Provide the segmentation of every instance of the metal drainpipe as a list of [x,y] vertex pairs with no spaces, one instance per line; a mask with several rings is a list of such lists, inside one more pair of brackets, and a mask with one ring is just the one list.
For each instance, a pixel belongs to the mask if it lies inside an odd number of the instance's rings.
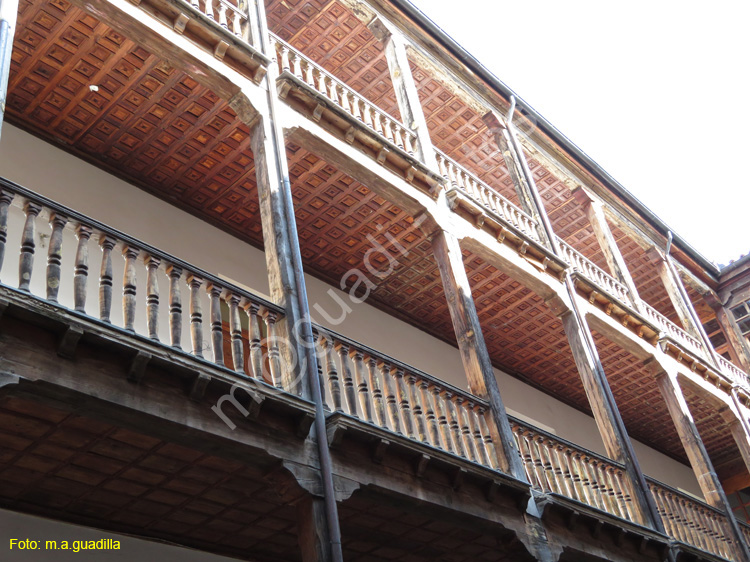
[[[268,91],[269,110],[279,176],[283,182],[282,191],[287,230],[292,252],[292,267],[297,288],[297,298],[301,316],[300,329],[306,356],[308,382],[315,406],[315,418],[314,423],[322,480],[327,524],[333,562],[343,562],[341,536],[332,471],[331,457],[328,445],[323,402],[323,395],[318,374],[317,357],[314,351],[314,340],[309,315],[309,303],[308,303],[293,202],[286,160],[286,149],[284,141],[283,130],[276,117],[275,77],[278,71],[273,62],[266,75]],[[255,4],[258,18],[261,51],[274,59],[268,51],[269,33],[264,9],[257,0]]]
[[14,35],[18,9],[18,0],[0,0],[0,132],[1,134],[6,105],[8,84]]
[[[534,180],[517,137],[512,123],[513,113],[515,109],[515,96],[511,96],[511,109],[506,120],[511,141],[520,161],[521,167],[539,217],[554,254],[559,257],[561,252],[550,221],[545,211]],[[598,357],[592,337],[588,329],[584,329],[581,312],[577,304],[575,288],[569,270],[565,272],[565,285],[568,292],[575,317],[591,359]],[[660,517],[644,476],[639,467],[633,467],[637,482],[643,491],[648,510],[647,515],[653,528],[662,534],[666,534],[666,530]],[[614,421],[621,435],[628,435],[617,406],[599,362],[595,360],[595,372],[605,391],[605,398],[614,413]],[[629,457],[635,459],[635,452],[629,439],[624,444]]]

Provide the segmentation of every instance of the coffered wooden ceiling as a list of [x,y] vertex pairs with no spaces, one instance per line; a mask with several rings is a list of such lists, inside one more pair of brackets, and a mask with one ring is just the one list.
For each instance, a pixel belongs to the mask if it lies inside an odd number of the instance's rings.
[[[13,57],[7,114],[10,121],[174,204],[256,246],[263,247],[254,166],[248,130],[228,105],[201,84],[63,0],[21,0]],[[290,143],[287,152],[305,270],[338,287],[347,270],[362,267],[364,255],[373,246],[368,235],[390,249],[391,261],[378,252],[370,255],[373,265],[383,273],[367,301],[455,346],[455,338],[438,271],[429,244],[413,227],[413,218],[315,155]],[[496,365],[583,410],[589,409],[561,324],[537,296],[467,250],[463,253],[488,347]],[[399,115],[381,46],[361,23],[338,2],[280,2],[269,2],[269,20],[273,30],[394,115]],[[413,64],[435,145],[513,200],[515,196],[500,154],[488,142],[479,116],[422,69]],[[672,436],[652,428],[671,426],[665,411],[657,410],[646,419],[630,391],[653,398],[654,386],[615,349],[602,342],[607,371],[623,406],[623,416],[635,436],[684,461],[684,455]],[[561,183],[533,159],[531,165],[551,216],[560,235],[600,265],[607,268],[581,209]],[[653,267],[647,265],[641,249],[619,230],[614,231],[646,300],[676,320]],[[392,241],[396,239],[404,251],[395,250]]]
[[[272,31],[393,116],[400,116],[382,46],[367,28],[342,4],[335,0],[312,0],[308,1],[266,0],[269,25]],[[517,205],[518,199],[501,155],[478,114],[434,76],[411,60],[411,66],[433,144]],[[556,233],[604,270],[609,270],[597,240],[582,207],[571,195],[568,188],[534,158],[529,158],[529,164]],[[643,299],[675,322],[679,321],[652,267],[643,267],[643,253],[633,243],[621,247],[626,260],[635,270],[633,274]],[[696,292],[694,302],[700,306],[705,304]]]

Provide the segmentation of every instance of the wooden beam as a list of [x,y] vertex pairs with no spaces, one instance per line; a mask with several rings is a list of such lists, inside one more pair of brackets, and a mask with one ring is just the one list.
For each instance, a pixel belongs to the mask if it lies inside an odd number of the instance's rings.
[[742,533],[733,515],[732,511],[718,477],[703,443],[694,420],[679,384],[677,372],[665,372],[654,362],[648,362],[647,366],[656,368],[656,381],[663,398],[694,472],[706,502],[713,507],[725,513],[729,525],[729,532],[737,546],[738,554],[741,560],[750,561],[750,554]]
[[628,288],[630,299],[636,311],[642,311],[642,306],[638,292],[623,256],[607,222],[601,202],[592,198],[582,187],[578,185],[572,192],[577,201],[582,205],[589,220],[600,247],[610,270],[616,278]]
[[494,421],[499,462],[502,470],[520,480],[527,481],[524,468],[519,455],[485,342],[463,262],[461,250],[458,241],[454,235],[439,228],[432,237],[432,246],[441,276],[461,356],[471,392],[489,401]]
[[257,120],[251,132],[251,146],[255,165],[263,236],[271,300],[285,309],[285,317],[276,323],[278,332],[288,345],[280,345],[284,368],[288,369],[293,366],[294,371],[286,374],[285,378],[293,385],[286,390],[309,398],[308,384],[300,384],[302,378],[300,368],[301,361],[295,359],[304,357],[305,353],[297,339],[294,328],[299,325],[302,316],[299,309],[297,294],[298,290],[292,266],[292,253],[291,244],[299,242],[290,240],[286,226],[282,189],[285,183],[279,173],[276,158],[286,158],[285,154],[277,155],[274,147],[272,126],[269,119],[264,116]]
[[296,505],[296,510],[298,533],[298,541],[303,562],[325,562],[332,559],[330,545],[328,539],[327,524],[324,501],[320,497],[306,496]]
[[397,30],[380,18],[374,18],[368,26],[378,40],[384,45],[385,55],[401,116],[401,120],[407,127],[415,132],[418,142],[418,152],[417,157],[424,163],[431,167],[436,165],[435,155],[426,120],[411,70],[407,54],[405,39]]
[[747,341],[730,310],[717,299],[709,299],[707,301],[715,313],[717,322],[726,341],[728,350],[732,361],[746,372],[750,373],[750,348]]
[[639,519],[638,524],[659,527],[655,508],[650,502],[645,479],[611,392],[602,364],[595,347],[586,342],[590,331],[585,319],[577,314],[574,307],[564,306],[559,300],[547,301],[553,312],[560,317],[588,400],[608,457],[625,465],[625,478],[633,496],[635,509]]
[[659,275],[682,325],[685,330],[697,339],[701,340],[701,335],[695,323],[690,308],[693,306],[683,298],[679,286],[680,280],[674,276],[668,263],[667,258],[661,251],[653,247],[647,252],[647,256],[656,269]]
[[746,467],[750,474],[750,436],[740,418],[741,414],[733,408],[726,408],[721,413],[723,419],[727,426],[730,430],[740,452]]

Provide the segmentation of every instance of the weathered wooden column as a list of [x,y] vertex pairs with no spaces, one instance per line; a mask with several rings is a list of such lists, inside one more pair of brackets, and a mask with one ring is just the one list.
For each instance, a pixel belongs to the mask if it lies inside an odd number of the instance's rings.
[[655,376],[659,388],[698,482],[706,502],[713,507],[725,513],[728,522],[729,532],[737,546],[738,560],[750,561],[750,552],[745,541],[711,461],[703,443],[679,383],[679,375],[675,372],[666,372],[654,359],[645,363]]
[[[503,118],[491,111],[483,116],[483,121],[488,128],[501,152],[522,208],[527,214],[535,218],[541,227],[544,218],[539,214],[539,207],[534,200],[532,190],[523,168],[522,154],[518,154],[512,136],[512,132]],[[543,228],[539,228],[539,234],[543,239],[548,238],[550,234]],[[547,240],[548,245],[553,245],[553,240]]]
[[704,296],[706,301],[715,313],[717,322],[726,341],[729,354],[733,362],[742,368],[746,373],[750,373],[750,346],[737,323],[733,314],[721,300],[718,296],[709,294]]
[[416,134],[418,142],[417,152],[416,156],[427,165],[432,167],[436,165],[435,155],[426,121],[409,63],[404,39],[397,30],[380,18],[375,18],[368,26],[377,39],[384,45],[385,54],[401,115],[402,122]]
[[[577,296],[570,273],[566,272],[565,281],[569,302],[557,297],[546,303],[561,319],[596,422],[609,457],[625,466],[625,474],[634,502],[634,508],[640,519],[639,523],[663,532],[664,528],[653,499],[648,490],[647,484],[613,395],[596,348],[595,343],[586,319],[580,312],[576,303]],[[504,156],[519,197],[530,206],[532,216],[536,217],[553,253],[559,256],[561,252],[551,224],[511,122],[516,100],[512,100],[510,113],[507,121],[493,112],[486,114],[483,119],[494,135],[496,141]]]
[[737,412],[735,408],[726,408],[720,412],[725,423],[730,430],[740,452],[746,467],[750,472],[750,436],[740,418],[742,412]]
[[438,228],[432,234],[432,247],[440,272],[462,360],[471,392],[489,402],[499,438],[497,450],[502,470],[521,480],[526,480],[523,464],[519,455],[485,342],[463,262],[461,250],[455,235]]
[[0,0],[0,132],[1,134],[8,93],[7,89],[11,64],[11,56],[17,17],[18,7],[18,0]]
[[280,347],[283,369],[288,369],[294,365],[294,372],[283,378],[293,383],[293,388],[287,390],[305,397],[309,397],[307,385],[300,384],[302,374],[299,369],[305,354],[297,339],[295,328],[300,321],[301,315],[296,294],[298,290],[292,267],[291,244],[299,242],[290,240],[285,224],[286,219],[283,206],[281,190],[285,188],[276,161],[276,154],[273,144],[273,134],[269,118],[265,115],[259,117],[251,131],[251,147],[255,163],[265,254],[268,273],[270,296],[273,301],[284,308],[286,315],[277,322],[277,333],[285,342]]
[[636,311],[641,311],[642,307],[638,292],[623,256],[607,222],[601,202],[592,198],[580,185],[572,190],[574,198],[582,205],[589,220],[600,247],[610,270],[618,281],[627,287],[631,302]]
[[[284,307],[286,316],[279,330],[283,330],[288,339],[288,346],[296,351],[295,370],[292,379],[293,391],[315,403],[315,417],[310,437],[314,441],[318,455],[320,477],[322,485],[322,497],[312,502],[312,514],[301,527],[301,545],[305,562],[343,562],[340,528],[331,456],[326,435],[325,416],[318,364],[315,352],[306,288],[287,161],[285,139],[277,108],[279,101],[276,86],[278,71],[275,48],[270,41],[264,2],[252,0],[248,9],[255,12],[250,19],[252,25],[257,25],[256,45],[271,59],[265,78],[266,100],[252,129],[251,145],[256,171],[265,250],[268,268],[270,290],[274,301]],[[284,360],[289,360],[290,350],[282,350]]]
[[646,254],[651,263],[656,267],[670,299],[677,313],[683,328],[701,342],[705,347],[709,359],[715,362],[713,346],[711,344],[695,310],[687,294],[685,287],[670,260],[669,256],[663,253],[654,246]]

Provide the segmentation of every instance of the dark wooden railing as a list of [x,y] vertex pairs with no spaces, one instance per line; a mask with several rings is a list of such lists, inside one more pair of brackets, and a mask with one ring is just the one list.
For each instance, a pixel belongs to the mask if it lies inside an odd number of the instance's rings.
[[424,443],[493,469],[497,469],[499,465],[489,426],[491,422],[488,403],[471,394],[341,335],[316,325],[316,346],[323,383],[326,388],[326,403],[331,412],[342,412],[419,442]]
[[[0,282],[124,330],[250,377],[267,380],[279,388],[283,386],[276,323],[283,315],[283,310],[269,301],[143,242],[5,180],[0,180],[0,266],[11,257],[7,251],[19,243],[17,279],[5,273]],[[123,274],[120,278],[114,272],[120,268]]]

